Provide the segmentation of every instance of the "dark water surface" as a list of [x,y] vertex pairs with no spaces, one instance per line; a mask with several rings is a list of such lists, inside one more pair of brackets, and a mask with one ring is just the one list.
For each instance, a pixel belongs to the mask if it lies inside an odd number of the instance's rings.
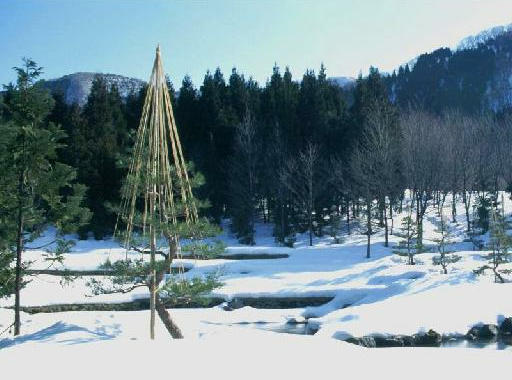
[[[440,348],[467,348],[480,349],[503,350],[508,350],[512,351],[512,337],[499,337],[494,340],[467,340],[463,338],[448,340],[441,343]],[[249,328],[254,328],[279,333],[305,335],[314,335],[317,331],[309,327],[307,323],[289,323],[262,322],[258,323],[248,323],[234,324],[237,326],[241,326]]]
[[475,348],[480,349],[503,350],[508,350],[512,351],[512,337],[499,337],[494,340],[450,340],[442,343],[440,347],[455,348]]

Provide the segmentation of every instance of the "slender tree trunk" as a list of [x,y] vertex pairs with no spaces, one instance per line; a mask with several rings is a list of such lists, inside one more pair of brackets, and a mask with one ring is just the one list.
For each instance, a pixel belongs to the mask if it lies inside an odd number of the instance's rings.
[[393,204],[394,203],[390,202],[390,209],[389,207],[390,215],[391,225],[390,230],[390,234],[393,235],[394,222],[393,217]]
[[350,205],[348,200],[347,199],[346,214],[347,230],[347,234],[350,235]]
[[469,212],[471,199],[471,195],[468,197],[465,190],[464,189],[462,193],[465,210],[467,226],[467,232],[469,233],[471,230],[470,216]]
[[310,210],[308,217],[309,233],[309,246],[312,246],[313,236],[312,228],[313,228],[312,218],[312,214]]
[[379,227],[384,227],[385,207],[385,199],[383,199],[382,196],[379,200]]
[[313,235],[313,217],[312,215],[314,207],[313,196],[313,185],[314,187],[313,180],[313,176],[312,172],[309,176],[308,181],[308,205],[309,211],[308,209],[309,234],[309,245],[312,246]]
[[440,216],[443,210],[447,195],[446,191],[445,193],[444,191],[442,195],[439,194],[438,197],[438,215]]
[[423,218],[425,213],[428,200],[427,201],[427,197],[425,194],[425,200],[420,200],[420,195],[417,195],[417,199],[416,197],[417,203],[417,236],[418,244],[421,248],[422,244],[423,234]]
[[370,246],[372,229],[371,226],[371,201],[367,200],[366,204],[367,224],[367,251],[366,258],[370,258]]
[[286,228],[285,205],[283,204],[281,204],[280,209],[281,227],[281,237],[283,242],[285,241],[286,233]]
[[24,219],[23,208],[23,194],[24,190],[23,187],[24,177],[23,172],[20,174],[18,188],[18,215],[16,249],[16,258],[15,281],[15,307],[14,334],[15,336],[19,335],[21,330],[20,307],[20,296],[22,280],[22,262],[23,240]]
[[452,193],[452,222],[455,223],[456,221],[456,193],[454,190]]
[[21,325],[20,314],[20,297],[22,278],[22,261],[23,239],[23,231],[24,221],[23,216],[22,207],[20,204],[18,215],[17,243],[16,252],[16,259],[15,282],[15,309],[14,332],[15,337],[20,334]]
[[416,194],[416,214],[417,232],[417,238],[419,243],[421,241],[421,237],[420,224],[421,224],[420,219],[420,203],[419,196],[420,195]]
[[385,201],[384,202],[383,208],[384,206],[383,213],[384,218],[385,236],[385,247],[388,247],[389,243],[388,230],[388,222],[386,206]]

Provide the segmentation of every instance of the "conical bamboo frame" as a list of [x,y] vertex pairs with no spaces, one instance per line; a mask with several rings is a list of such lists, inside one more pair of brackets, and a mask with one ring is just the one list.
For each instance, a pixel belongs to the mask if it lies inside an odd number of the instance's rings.
[[[132,236],[136,211],[137,198],[142,195],[144,199],[144,210],[142,220],[142,234],[150,237],[150,245],[155,244],[155,229],[165,230],[165,225],[171,223],[175,226],[178,222],[178,218],[183,218],[187,224],[196,222],[198,218],[197,210],[194,200],[181,145],[176,125],[165,76],[159,47],[157,47],[154,63],[148,86],[139,126],[137,131],[135,146],[128,173],[129,183],[123,190],[120,215],[126,222],[125,246],[128,250]],[[180,197],[183,205],[179,216],[174,197]],[[169,145],[176,177],[171,176],[172,167],[170,162]],[[168,240],[173,239],[177,244],[178,236],[165,236]]]

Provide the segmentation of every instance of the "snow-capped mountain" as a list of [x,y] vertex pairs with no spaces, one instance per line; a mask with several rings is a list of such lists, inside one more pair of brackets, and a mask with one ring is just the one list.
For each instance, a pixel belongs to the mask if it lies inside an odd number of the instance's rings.
[[350,87],[354,85],[356,80],[354,77],[349,77],[342,76],[338,77],[329,77],[328,80],[335,83],[342,88],[345,88]]
[[45,86],[53,92],[61,93],[64,97],[65,102],[69,104],[76,103],[82,106],[86,103],[88,95],[91,89],[92,83],[96,76],[100,76],[106,81],[108,85],[116,85],[122,97],[127,97],[130,93],[139,91],[144,86],[145,82],[139,79],[126,77],[121,75],[86,72],[80,72],[78,73],[71,74],[58,78],[45,81]]
[[480,44],[486,43],[488,40],[493,39],[507,32],[512,31],[512,23],[507,25],[498,26],[484,30],[475,35],[470,36],[466,37],[459,42],[455,49],[456,50],[463,50],[472,49],[476,48]]
[[385,77],[385,82],[392,100],[402,106],[407,106],[412,103],[421,105],[429,109],[439,112],[445,109],[459,109],[469,112],[479,112],[487,110],[499,111],[512,106],[512,24],[489,29],[463,39],[455,49],[441,48],[428,53],[421,54],[406,64],[402,65],[390,75]]

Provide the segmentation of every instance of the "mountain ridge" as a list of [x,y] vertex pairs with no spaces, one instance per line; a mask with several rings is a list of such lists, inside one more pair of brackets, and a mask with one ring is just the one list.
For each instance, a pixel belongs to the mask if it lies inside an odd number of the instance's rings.
[[[401,65],[391,74],[383,74],[390,98],[400,106],[406,106],[412,103],[419,104],[437,112],[444,108],[458,108],[472,112],[487,110],[499,111],[512,105],[512,23],[487,29],[461,40],[455,48],[443,47],[427,53],[422,53],[405,64]],[[53,92],[60,92],[68,104],[77,103],[82,106],[86,103],[94,78],[99,75],[104,78],[109,86],[116,85],[123,98],[139,90],[146,84],[143,80],[110,73],[79,72],[46,81],[44,85]],[[345,90],[350,90],[355,84],[355,77],[333,76],[328,79]]]
[[127,97],[130,93],[137,92],[145,85],[145,81],[135,78],[128,77],[117,74],[88,72],[78,72],[76,73],[68,74],[58,78],[51,79],[44,81],[44,86],[49,89],[52,93],[60,93],[64,97],[64,101],[68,104],[78,103],[82,107],[86,102],[94,79],[99,76],[105,80],[108,86],[117,86],[119,92],[122,98]]

